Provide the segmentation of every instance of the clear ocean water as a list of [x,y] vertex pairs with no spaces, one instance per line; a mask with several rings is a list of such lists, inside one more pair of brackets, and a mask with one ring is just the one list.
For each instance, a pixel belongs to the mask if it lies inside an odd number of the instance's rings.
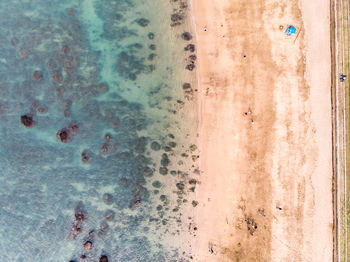
[[194,106],[193,89],[188,85],[195,80],[193,67],[195,58],[193,47],[184,48],[194,42],[190,35],[182,36],[183,32],[191,31],[187,5],[184,1],[168,0],[9,0],[0,2],[0,213],[0,261],[32,262],[85,261],[98,261],[104,255],[111,261],[191,261],[188,227],[195,204],[193,192],[197,171],[195,161],[197,154],[193,130],[194,112],[185,111]]

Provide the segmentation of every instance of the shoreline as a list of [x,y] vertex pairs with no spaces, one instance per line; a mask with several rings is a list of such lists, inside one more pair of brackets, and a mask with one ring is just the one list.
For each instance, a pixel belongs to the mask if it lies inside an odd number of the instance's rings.
[[[223,2],[214,4],[209,1],[192,0],[191,9],[194,19],[198,51],[199,115],[200,123],[200,156],[201,181],[196,190],[197,199],[200,203],[195,211],[195,219],[199,229],[197,236],[193,243],[194,261],[234,261],[256,259],[263,261],[278,261],[289,258],[299,261],[306,259],[311,261],[330,260],[332,256],[332,207],[331,135],[329,19],[329,7],[325,0],[320,3],[319,11],[314,13],[312,4],[304,1],[298,7],[298,1],[278,2],[267,0],[260,5],[244,1]],[[296,39],[286,38],[277,26],[281,25],[294,24],[301,32]],[[258,227],[251,236],[252,228],[247,230],[247,220],[254,220]],[[286,56],[287,52],[294,55]]]

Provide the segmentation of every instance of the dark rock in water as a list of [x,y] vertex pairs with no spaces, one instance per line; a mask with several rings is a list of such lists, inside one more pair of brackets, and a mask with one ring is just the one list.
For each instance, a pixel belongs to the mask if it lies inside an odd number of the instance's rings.
[[136,21],[138,24],[139,25],[143,27],[149,26],[147,25],[151,22],[149,20],[144,18],[141,18]]
[[91,152],[90,154],[89,150],[84,150],[81,155],[81,159],[83,163],[89,163],[91,160]]
[[183,19],[183,16],[180,14],[175,14],[177,13],[171,15],[171,21],[175,22],[179,21]]
[[108,85],[104,83],[101,83],[99,84],[94,88],[95,90],[98,94],[102,94],[106,93],[109,89]]
[[86,255],[81,255],[80,259],[81,258],[83,260],[87,259],[86,258]]
[[155,53],[151,53],[151,55],[150,53],[147,59],[150,61],[152,61],[157,55]]
[[62,128],[64,129],[59,130],[56,135],[59,140],[63,143],[65,143],[69,142],[70,138],[70,133],[68,129],[66,128]]
[[101,146],[100,151],[100,153],[104,155],[106,155],[108,153],[109,149],[109,147],[107,143],[105,143]]
[[92,249],[93,245],[91,241],[86,241],[84,244],[84,248],[87,252],[88,251]]
[[137,162],[141,165],[146,165],[150,162],[149,161],[144,155],[138,155],[136,158]]
[[165,152],[169,152],[173,150],[168,146],[165,146],[164,149]]
[[65,58],[64,61],[64,68],[65,72],[70,73],[68,74],[72,74],[74,72],[75,62],[72,58]]
[[159,170],[160,174],[165,175],[169,174],[168,173],[168,169],[167,168],[163,166],[164,167],[160,167]]
[[184,90],[191,89],[191,84],[189,83],[184,83],[182,87]]
[[29,53],[27,49],[23,48],[21,48],[17,53],[17,54],[20,59],[24,59],[28,57]]
[[64,45],[61,50],[61,54],[63,55],[67,55],[68,54],[70,50],[68,46],[66,45]]
[[77,262],[75,260],[71,260],[68,262]]
[[138,137],[135,147],[135,151],[140,154],[145,152],[147,143],[147,138],[145,137],[140,137],[139,139]]
[[183,49],[186,51],[194,52],[195,50],[195,45],[191,44],[189,44]]
[[56,70],[51,73],[51,78],[52,82],[58,83],[62,82],[63,78],[60,72]]
[[162,154],[161,165],[165,167],[169,165],[170,161],[167,154],[165,153]]
[[149,177],[153,176],[153,172],[151,168],[146,166],[143,171],[143,173],[145,177]]
[[35,124],[33,117],[34,116],[28,115],[22,115],[21,118],[21,123],[26,127],[30,128],[34,126]]
[[104,221],[103,220],[100,224],[100,230],[104,232],[105,232],[109,229],[109,225]]
[[158,181],[154,181],[152,184],[152,186],[156,188],[160,188],[161,187],[161,183]]
[[76,221],[80,221],[81,222],[85,220],[85,213],[81,211],[75,213],[75,217]]
[[15,46],[19,43],[19,40],[18,39],[14,37],[14,38],[11,39],[11,43],[14,47]]
[[173,142],[169,142],[168,145],[173,148],[175,148],[177,144],[176,143],[172,141]]
[[193,64],[188,64],[186,67],[187,70],[192,71],[195,67],[195,65]]
[[66,8],[65,10],[67,15],[71,15],[70,16],[74,15],[74,9],[72,8]]
[[149,34],[148,32],[148,38],[151,40],[153,40],[155,36],[154,33],[150,32]]
[[113,203],[113,196],[111,194],[107,193],[106,192],[103,196],[103,202],[108,205],[114,204]]
[[104,218],[108,221],[112,221],[115,217],[115,212],[112,210],[107,210],[104,215]]
[[156,50],[156,45],[152,44],[150,46],[149,44],[149,49],[152,50]]
[[180,25],[181,25],[181,22],[173,22],[175,23],[171,23],[170,26],[173,27]]
[[197,59],[196,55],[190,55],[189,58],[191,61],[195,61]]
[[71,122],[68,126],[69,131],[73,134],[76,134],[79,128],[78,124],[75,122]]
[[57,67],[57,65],[55,61],[56,60],[54,60],[50,58],[48,62],[47,63],[47,68],[49,69],[53,69]]
[[105,133],[104,140],[107,142],[109,142],[112,138],[111,134],[107,133],[106,135]]
[[197,183],[196,179],[190,179],[189,182],[189,184],[195,185]]
[[102,255],[99,259],[99,262],[108,262],[109,261],[107,256],[106,255]]
[[43,106],[38,106],[37,108],[37,112],[40,114],[45,113],[47,111],[45,107]]
[[117,20],[121,20],[123,17],[123,15],[119,13],[116,13],[115,16],[116,21]]
[[172,139],[176,138],[175,137],[174,135],[170,133],[170,134],[167,135]]
[[185,32],[181,35],[182,39],[185,39],[183,40],[188,41],[192,39],[192,35],[188,32]]
[[36,81],[41,81],[43,77],[43,75],[41,71],[37,70],[35,72],[34,70],[33,76],[33,80]]
[[179,190],[183,190],[185,186],[184,183],[180,182],[176,184],[176,186]]
[[143,72],[146,73],[145,70],[146,67],[143,61],[145,59],[137,57],[135,53],[130,51],[129,52],[129,53],[125,52],[121,52],[118,56],[118,59],[116,64],[116,68],[117,72],[126,77],[132,80],[135,80],[137,76]]

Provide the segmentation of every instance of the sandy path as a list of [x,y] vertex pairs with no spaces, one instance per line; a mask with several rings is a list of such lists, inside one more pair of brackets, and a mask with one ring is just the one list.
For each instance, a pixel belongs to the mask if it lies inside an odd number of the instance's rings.
[[[249,0],[223,0],[219,1],[193,0],[192,5],[197,33],[199,66],[200,108],[201,115],[200,132],[200,151],[201,182],[197,187],[196,193],[199,203],[195,215],[198,231],[193,248],[195,261],[331,261],[332,256],[331,133],[329,22],[329,3],[325,0],[317,1],[317,9],[311,1],[303,0],[300,8],[297,1]],[[297,36],[287,37],[279,29],[279,25],[285,26],[293,23],[301,33]],[[246,219],[253,220],[257,228],[247,225]]]

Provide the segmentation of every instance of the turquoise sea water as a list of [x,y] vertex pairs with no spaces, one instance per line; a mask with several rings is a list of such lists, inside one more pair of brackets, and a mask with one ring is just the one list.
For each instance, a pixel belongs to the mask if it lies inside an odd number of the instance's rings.
[[[196,148],[191,134],[190,113],[183,110],[191,102],[193,90],[187,85],[183,87],[183,83],[193,81],[195,70],[185,70],[186,66],[194,63],[193,52],[183,50],[193,39],[183,40],[182,33],[191,29],[188,23],[188,8],[185,2],[153,0],[13,0],[0,2],[0,205],[0,261],[98,261],[103,254],[111,261],[190,261],[190,248],[185,240],[188,235],[186,231],[191,219],[188,215],[196,204],[192,193],[196,174]],[[84,244],[92,242],[92,250],[84,249]]]

